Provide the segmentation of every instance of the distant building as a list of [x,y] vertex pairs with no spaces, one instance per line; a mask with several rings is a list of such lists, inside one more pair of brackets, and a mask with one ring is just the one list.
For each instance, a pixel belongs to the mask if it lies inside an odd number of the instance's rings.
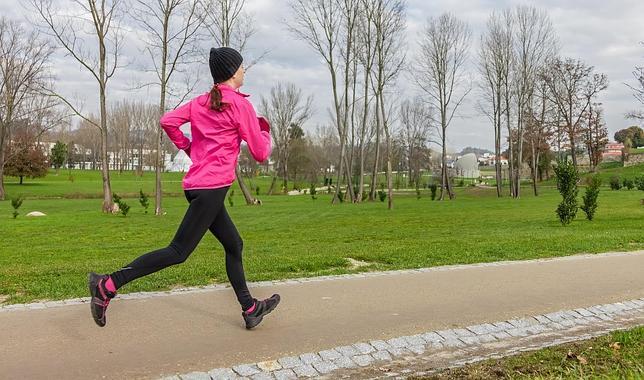
[[[496,165],[497,160],[497,156],[493,154],[487,153],[485,153],[477,159],[481,166],[492,166]],[[508,166],[508,161],[506,157],[502,156],[500,156],[500,162],[502,166]]]
[[609,142],[606,146],[604,152],[602,153],[602,157],[604,161],[620,161],[622,158],[622,152],[625,146],[621,143],[615,142]]
[[456,171],[456,176],[461,177],[472,178],[476,178],[480,177],[480,172],[478,168],[479,163],[474,153],[469,153],[459,158],[456,162],[454,166]]

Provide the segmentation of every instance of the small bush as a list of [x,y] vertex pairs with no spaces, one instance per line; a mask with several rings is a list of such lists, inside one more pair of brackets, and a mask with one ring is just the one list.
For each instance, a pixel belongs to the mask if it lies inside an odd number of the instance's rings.
[[560,160],[554,168],[557,182],[557,188],[562,196],[562,201],[557,208],[556,212],[563,226],[568,224],[575,218],[578,209],[576,196],[578,192],[577,183],[580,175],[572,163]]
[[260,187],[258,186],[256,186],[256,196],[259,196],[260,194]]
[[620,190],[622,186],[620,179],[618,176],[614,176],[610,178],[610,188],[613,190]]
[[432,201],[436,199],[437,189],[437,185],[435,183],[431,183],[433,184],[429,185],[430,190],[431,194],[431,199]]
[[623,187],[627,188],[628,190],[632,190],[635,186],[634,181],[631,179],[627,179],[626,177],[623,181]]
[[309,192],[313,200],[317,199],[317,192],[316,187],[314,183],[312,183],[310,188]]
[[580,208],[585,212],[587,220],[592,221],[596,210],[598,205],[598,201],[597,201],[600,189],[601,184],[601,180],[599,176],[595,175],[587,180],[587,184],[586,191],[582,198],[583,198],[583,204]]
[[130,206],[125,202],[122,199],[118,194],[114,193],[113,194],[112,198],[114,203],[118,204],[120,212],[125,218],[129,212],[130,208]]
[[149,196],[142,191],[142,189],[140,189],[139,197],[139,201],[141,205],[144,209],[146,214],[148,213],[149,201]]
[[644,191],[644,175],[642,175],[635,178],[635,184],[638,190]]
[[14,219],[16,219],[19,214],[18,209],[22,206],[24,199],[22,196],[20,196],[16,197],[11,199],[11,204],[13,209],[13,213],[12,214]]
[[344,202],[344,198],[345,194],[343,193],[341,189],[339,189],[338,192],[337,197],[340,203],[343,203]]
[[379,190],[378,193],[379,198],[381,202],[384,202],[386,200],[387,196],[387,192],[383,190]]

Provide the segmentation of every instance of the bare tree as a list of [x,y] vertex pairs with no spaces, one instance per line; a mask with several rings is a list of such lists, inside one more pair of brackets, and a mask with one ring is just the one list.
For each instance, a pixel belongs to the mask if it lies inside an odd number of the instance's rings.
[[569,139],[573,165],[577,169],[577,141],[580,137],[582,125],[582,120],[592,101],[597,94],[608,87],[608,80],[605,74],[595,74],[593,66],[588,66],[580,60],[569,59],[563,60],[557,57],[544,73],[543,78],[548,88],[550,100],[555,104],[564,122],[564,127]]
[[[637,66],[632,73],[637,83],[635,86],[627,84],[628,87],[633,91],[633,95],[644,109],[644,66]],[[635,110],[627,114],[627,117],[633,119],[644,120],[644,110]],[[641,42],[642,46],[644,47],[644,42]]]
[[[267,118],[271,125],[271,133],[273,140],[273,148],[277,158],[276,163],[278,171],[282,174],[283,186],[286,190],[288,179],[288,165],[290,148],[289,148],[291,129],[295,126],[301,128],[306,121],[312,116],[312,106],[313,98],[310,96],[304,99],[301,90],[296,88],[294,84],[278,85],[272,88],[269,99],[262,97],[261,104],[261,111]],[[276,171],[268,193],[271,194],[277,178],[278,172]]]
[[509,84],[510,72],[514,59],[512,29],[512,18],[509,10],[501,14],[493,13],[488,20],[486,30],[482,36],[479,53],[479,70],[483,79],[481,87],[486,104],[480,104],[480,108],[492,121],[494,127],[495,145],[495,165],[497,196],[501,198],[502,190],[501,143],[502,120],[504,113],[509,120],[509,109],[505,101],[509,95]]
[[[108,84],[119,66],[118,62],[121,46],[122,36],[119,25],[122,0],[101,1],[93,0],[82,1],[74,0],[76,14],[67,14],[57,13],[52,0],[30,0],[33,8],[40,18],[49,34],[57,41],[64,51],[89,72],[96,81],[99,88],[99,98],[100,120],[95,126],[99,129],[101,137],[101,150],[103,190],[103,212],[112,212],[112,196],[109,172],[109,159],[107,149],[108,142],[107,131],[107,115],[106,94]],[[64,96],[52,91],[50,95],[58,98],[68,105],[76,115],[93,124],[95,122],[86,116]],[[97,44],[97,54],[86,47],[83,35],[91,35]]]
[[605,124],[603,120],[603,110],[600,104],[592,102],[590,105],[586,114],[587,120],[587,125],[583,130],[584,140],[589,156],[590,168],[594,173],[602,160],[602,154],[608,142],[608,132]]
[[3,172],[6,150],[11,138],[13,124],[28,115],[35,109],[43,108],[38,105],[31,104],[39,89],[48,84],[48,71],[47,64],[53,51],[52,46],[41,38],[37,32],[27,32],[19,23],[10,21],[0,16],[0,200],[5,200],[5,192],[3,178]]
[[[150,59],[155,77],[154,82],[145,84],[159,87],[160,95],[158,112],[160,116],[167,111],[167,97],[173,95],[179,99],[173,108],[180,104],[193,90],[196,82],[187,80],[187,88],[177,88],[172,85],[173,75],[183,72],[188,64],[192,63],[195,57],[198,39],[196,37],[203,19],[198,16],[198,1],[190,0],[158,0],[150,1],[136,0],[136,7],[133,12],[134,18],[146,33],[145,50]],[[162,215],[162,195],[161,172],[164,166],[163,153],[163,130],[157,126],[156,137],[155,191],[155,215]]]
[[[438,18],[429,19],[421,36],[420,47],[420,53],[416,61],[417,74],[415,78],[417,84],[427,96],[430,103],[438,112],[440,129],[439,134],[442,149],[441,188],[440,200],[444,200],[444,193],[446,189],[450,199],[455,198],[448,175],[446,143],[447,129],[459,107],[470,90],[469,84],[464,84],[464,66],[467,60],[470,37],[470,32],[467,24],[457,19],[452,14],[444,14]],[[461,94],[456,93],[461,87],[466,87]]]
[[510,178],[513,183],[513,197],[518,198],[520,194],[520,183],[524,135],[525,119],[530,117],[533,100],[534,88],[539,72],[546,64],[547,60],[555,56],[557,52],[557,41],[553,27],[548,15],[545,11],[530,6],[519,6],[513,11],[514,23],[515,64],[514,69],[515,73],[517,130],[516,139],[517,148],[516,169],[510,173]]
[[551,119],[556,119],[553,116],[556,112],[553,104],[549,101],[547,85],[543,79],[538,79],[533,94],[533,105],[530,109],[530,116],[524,121],[525,127],[524,139],[529,143],[529,154],[525,155],[530,159],[530,165],[532,177],[533,191],[535,196],[538,196],[538,189],[537,185],[538,179],[538,171],[541,166],[541,158],[550,148],[548,143],[554,133],[553,122]]
[[332,202],[335,204],[339,198],[340,185],[346,170],[348,183],[347,191],[353,199],[353,192],[350,171],[350,166],[346,158],[346,141],[350,111],[349,107],[353,105],[349,98],[349,86],[354,82],[349,72],[356,58],[354,46],[358,24],[358,3],[351,0],[291,0],[290,4],[294,17],[294,24],[288,27],[294,35],[309,45],[324,61],[329,71],[333,95],[333,109],[334,123],[338,131],[340,150],[338,165],[337,184]]
[[402,141],[406,151],[407,164],[409,177],[418,187],[421,179],[421,167],[427,145],[431,139],[430,133],[432,128],[433,117],[431,111],[419,97],[412,100],[407,100],[402,103],[400,107],[400,118]]
[[376,0],[371,3],[374,9],[372,20],[375,40],[375,49],[374,72],[371,77],[372,85],[376,99],[376,129],[382,126],[385,133],[387,150],[388,209],[393,209],[392,159],[392,144],[388,113],[386,88],[392,85],[393,81],[397,78],[405,58],[403,53],[401,55],[405,26],[405,2],[400,0]]

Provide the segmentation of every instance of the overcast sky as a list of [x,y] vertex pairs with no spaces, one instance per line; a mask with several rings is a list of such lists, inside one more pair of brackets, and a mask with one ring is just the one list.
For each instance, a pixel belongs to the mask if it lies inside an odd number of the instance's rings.
[[[611,86],[600,95],[599,101],[603,103],[609,135],[633,123],[623,117],[625,113],[636,108],[637,104],[625,83],[634,84],[632,72],[636,65],[644,65],[644,48],[638,43],[644,40],[644,0],[542,0],[537,2],[480,0],[439,1],[407,0],[407,56],[413,56],[417,46],[418,34],[429,17],[437,16],[444,12],[450,12],[468,23],[472,30],[472,44],[470,58],[470,70],[476,80],[476,72],[473,67],[480,35],[491,12],[521,4],[535,5],[548,11],[560,42],[562,56],[580,59],[608,76]],[[328,123],[329,119],[328,109],[331,105],[331,91],[328,72],[323,63],[308,46],[294,38],[286,28],[291,16],[287,0],[247,0],[247,11],[254,15],[256,32],[249,44],[247,56],[252,56],[268,50],[269,54],[248,73],[243,91],[252,94],[251,99],[258,108],[261,96],[267,94],[272,86],[280,82],[294,82],[306,95],[313,94],[316,113],[305,129],[311,131],[318,125]],[[153,90],[133,90],[133,83],[146,77],[142,70],[147,63],[141,51],[143,44],[134,26],[125,25],[131,32],[126,36],[123,62],[129,62],[127,67],[118,71],[109,90],[109,102],[125,99],[145,99],[152,103],[158,102],[158,95]],[[459,150],[467,146],[493,149],[493,128],[485,117],[479,115],[474,106],[479,95],[475,89],[461,111],[461,117],[454,119],[448,131],[448,144],[451,149]],[[84,110],[97,109],[97,83],[71,59],[59,51],[52,62],[58,79],[57,88],[63,95],[84,99]],[[1,0],[0,15],[23,21],[26,16],[35,17],[22,4],[22,0]],[[203,80],[198,93],[209,90],[210,77],[207,64],[207,47],[204,45],[204,63],[193,68]],[[400,99],[414,97],[417,93],[407,76],[401,76],[398,86]],[[68,0],[54,0],[65,7]]]

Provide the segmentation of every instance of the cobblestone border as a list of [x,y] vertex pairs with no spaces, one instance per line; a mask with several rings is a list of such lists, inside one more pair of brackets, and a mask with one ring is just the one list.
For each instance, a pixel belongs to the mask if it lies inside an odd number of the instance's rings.
[[[615,320],[620,317],[638,315],[644,312],[644,298],[633,300],[562,311],[493,323],[486,323],[462,328],[433,331],[415,335],[398,337],[387,340],[378,340],[337,347],[323,351],[280,358],[276,360],[238,365],[230,368],[217,368],[207,372],[195,372],[167,377],[162,380],[231,380],[243,379],[262,380],[266,379],[277,380],[316,377],[333,377],[334,370],[353,369],[391,362],[402,357],[422,355],[428,352],[438,352],[471,347],[483,344],[570,330],[583,326],[587,326]],[[592,337],[591,333],[579,337],[554,340],[549,345],[563,344],[575,340]],[[452,366],[458,366],[485,359],[489,357],[479,357],[460,360]],[[513,353],[535,349],[535,347],[520,347]],[[513,354],[511,349],[507,354]]]
[[[462,264],[413,269],[386,271],[362,272],[342,275],[311,277],[270,281],[264,281],[248,283],[248,288],[259,288],[280,285],[294,285],[315,282],[386,276],[393,276],[407,274],[473,269],[478,268],[506,266],[521,264],[542,263],[557,261],[572,261],[582,259],[602,257],[617,257],[638,254],[644,254],[644,250],[640,251],[606,253],[594,254],[583,254],[549,258],[526,260],[505,261],[471,264]],[[204,286],[180,288],[168,291],[127,293],[119,294],[115,301],[122,299],[144,299],[182,294],[201,293],[230,289],[230,285],[218,284]],[[84,304],[91,302],[89,297],[71,299],[55,301],[47,301],[23,304],[12,304],[0,306],[0,312],[35,310],[45,309]]]

